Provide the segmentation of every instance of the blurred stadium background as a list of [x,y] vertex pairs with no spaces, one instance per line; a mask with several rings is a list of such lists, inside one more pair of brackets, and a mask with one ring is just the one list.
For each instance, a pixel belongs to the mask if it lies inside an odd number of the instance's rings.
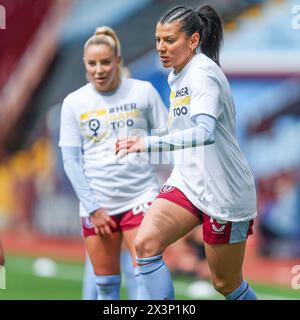
[[[7,274],[7,290],[0,290],[0,299],[80,299],[83,273],[84,247],[81,239],[77,209],[78,203],[63,170],[58,145],[60,107],[63,97],[85,83],[85,74],[82,62],[82,46],[98,25],[110,25],[117,31],[121,41],[124,61],[134,78],[150,80],[159,91],[167,106],[169,93],[166,79],[167,71],[163,70],[154,49],[154,33],[156,21],[165,10],[177,4],[182,4],[196,8],[206,1],[140,0],[0,0],[0,5],[5,8],[6,29],[0,29],[0,236],[5,246]],[[293,267],[300,264],[300,145],[298,141],[300,132],[300,19],[295,24],[296,14],[291,9],[300,3],[293,0],[213,0],[205,2],[217,7],[224,20],[225,30],[225,43],[221,57],[221,64],[230,81],[236,104],[237,129],[240,145],[245,153],[256,178],[258,199],[258,216],[254,235],[249,241],[244,265],[245,274],[262,299],[300,299],[300,284],[293,287]],[[202,275],[189,271],[189,260],[180,255],[180,250],[169,249],[166,253],[166,259],[174,274],[177,298],[184,299],[200,298],[197,294],[186,289]],[[203,298],[221,298],[217,295]],[[164,173],[162,169],[159,176],[163,179]]]

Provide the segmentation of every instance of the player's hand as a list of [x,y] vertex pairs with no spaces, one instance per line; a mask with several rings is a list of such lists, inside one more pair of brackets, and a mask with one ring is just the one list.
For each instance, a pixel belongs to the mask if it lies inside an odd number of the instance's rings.
[[91,221],[93,222],[96,234],[105,235],[111,234],[112,233],[112,229],[110,228],[117,228],[117,226],[115,222],[107,213],[105,209],[101,208],[91,214]]
[[129,137],[123,138],[118,139],[116,143],[116,155],[119,155],[120,158],[122,158],[126,155],[130,153],[145,152],[144,138],[133,136],[133,137]]

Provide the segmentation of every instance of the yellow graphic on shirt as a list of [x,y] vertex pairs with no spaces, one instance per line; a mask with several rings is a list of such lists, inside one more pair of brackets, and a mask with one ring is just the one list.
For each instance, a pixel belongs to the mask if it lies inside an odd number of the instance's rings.
[[125,126],[130,127],[134,127],[135,123],[135,120],[141,117],[141,110],[137,109],[137,103],[129,103],[114,107],[110,107],[86,112],[80,115],[80,123],[81,131],[84,137],[95,142],[99,142],[106,137],[113,131],[117,131]]
[[98,109],[100,110],[95,110],[84,113],[80,115],[80,120],[83,121],[90,118],[95,117],[102,116],[106,116],[107,112],[107,110],[105,109]]
[[176,91],[172,90],[170,94],[170,101],[175,99],[176,93]]

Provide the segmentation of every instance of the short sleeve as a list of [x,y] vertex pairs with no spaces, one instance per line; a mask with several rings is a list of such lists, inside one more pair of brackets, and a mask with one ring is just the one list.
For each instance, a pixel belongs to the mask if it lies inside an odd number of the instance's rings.
[[167,110],[159,94],[156,89],[155,89],[151,83],[148,83],[147,89],[148,103],[147,118],[149,126],[149,129],[162,129],[166,128],[167,124],[168,111]]
[[59,146],[62,147],[81,147],[82,144],[80,130],[78,121],[77,121],[73,111],[72,104],[71,100],[67,97],[63,102],[61,110],[60,129],[60,135]]
[[[198,114],[206,114],[215,118],[218,119],[222,112],[222,107],[220,99],[220,87],[218,82],[216,78],[209,74],[197,75],[194,74],[190,80],[191,81],[190,90],[191,88],[190,96],[191,94],[190,111],[190,117],[193,122]],[[197,71],[201,74],[202,69]]]

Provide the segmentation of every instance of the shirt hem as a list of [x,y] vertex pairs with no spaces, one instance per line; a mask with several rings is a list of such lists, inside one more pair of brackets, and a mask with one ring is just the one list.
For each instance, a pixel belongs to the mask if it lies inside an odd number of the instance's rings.
[[235,222],[249,221],[254,219],[257,215],[257,214],[256,210],[255,213],[240,219],[235,219],[221,215],[223,216],[218,215],[213,212],[207,207],[196,199],[195,198],[187,189],[181,186],[174,183],[169,183],[167,182],[166,184],[177,188],[182,192],[185,194],[189,201],[200,210],[204,212],[212,218],[226,221]]
[[[146,202],[153,202],[155,199],[158,193],[157,192],[155,193],[149,193],[145,195],[144,195],[136,200],[136,199],[133,201],[114,210],[109,210],[103,206],[101,207],[105,209],[108,211],[108,215],[110,216],[114,216],[120,214],[121,214],[134,208],[134,207]],[[80,209],[80,217],[84,217],[89,216],[89,214]]]

